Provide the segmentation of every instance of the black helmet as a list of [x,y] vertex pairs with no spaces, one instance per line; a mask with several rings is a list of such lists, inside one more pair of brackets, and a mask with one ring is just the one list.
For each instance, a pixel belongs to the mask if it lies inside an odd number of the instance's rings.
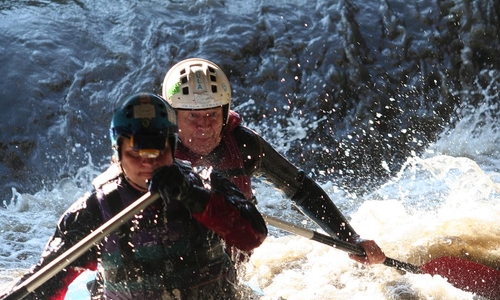
[[139,93],[126,98],[116,110],[113,116],[110,127],[110,136],[112,148],[116,157],[120,158],[118,149],[119,145],[119,138],[123,136],[129,138],[133,149],[139,151],[140,155],[146,157],[157,157],[161,151],[165,149],[167,140],[174,156],[177,139],[178,130],[176,114],[173,108],[163,99],[159,96],[151,93]]

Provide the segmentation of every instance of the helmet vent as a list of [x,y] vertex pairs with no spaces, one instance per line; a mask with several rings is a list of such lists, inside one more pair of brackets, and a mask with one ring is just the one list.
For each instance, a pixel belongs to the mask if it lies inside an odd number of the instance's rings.
[[222,106],[224,107],[224,120],[227,120],[231,102],[231,86],[227,77],[219,66],[212,62],[201,58],[191,58],[182,61],[174,65],[167,73],[163,81],[162,92],[164,99],[176,109],[202,110]]
[[133,108],[133,106],[131,105],[127,105],[125,109],[126,111],[125,116],[127,119],[131,119],[133,116],[132,112]]

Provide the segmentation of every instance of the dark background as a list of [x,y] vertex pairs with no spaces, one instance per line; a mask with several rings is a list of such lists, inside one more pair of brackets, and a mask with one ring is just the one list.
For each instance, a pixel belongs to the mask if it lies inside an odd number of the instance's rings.
[[[421,154],[445,129],[453,127],[454,122],[484,102],[484,88],[498,77],[499,57],[499,24],[500,4],[497,0],[469,1],[408,0],[370,1],[159,1],[100,1],[0,1],[0,114],[2,130],[0,142],[0,190],[3,201],[10,199],[12,186],[22,193],[33,193],[65,178],[74,176],[80,167],[90,163],[99,166],[107,164],[110,158],[108,135],[109,120],[116,102],[135,92],[146,91],[161,93],[161,83],[169,67],[183,59],[197,56],[211,60],[220,65],[229,77],[233,91],[233,106],[243,115],[245,123],[259,132],[292,161],[319,180],[331,180],[349,190],[365,192],[382,183],[395,174],[408,157]],[[494,95],[499,92],[494,85],[489,91]],[[498,107],[492,107],[493,116]]]

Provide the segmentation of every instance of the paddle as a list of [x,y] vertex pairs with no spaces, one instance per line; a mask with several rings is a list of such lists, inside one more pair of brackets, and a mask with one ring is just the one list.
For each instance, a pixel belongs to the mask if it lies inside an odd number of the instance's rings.
[[25,297],[49,279],[55,275],[75,260],[85,252],[95,245],[106,236],[115,231],[124,223],[160,198],[158,193],[152,194],[148,192],[131,204],[125,208],[86,237],[48,264],[39,270],[18,286],[10,293],[5,296],[2,300],[19,300]]
[[[500,299],[500,271],[481,264],[454,257],[443,257],[435,259],[421,266],[417,266],[407,263],[401,262],[391,258],[387,257],[383,264],[397,269],[416,274],[424,274],[439,275],[446,279],[455,287],[465,291],[472,292],[478,295],[492,299]],[[358,255],[366,255],[363,249],[347,242],[325,235],[267,215],[262,215],[268,224],[281,229],[336,248],[351,253]]]
[[[449,257],[441,257],[419,267],[386,257],[385,265],[416,274],[425,273],[442,276],[455,286],[463,290],[470,291],[482,296],[494,299],[500,298],[500,271],[480,264],[457,258]],[[115,231],[125,222],[160,198],[158,194],[147,193],[134,202],[54,260],[39,270],[8,294],[3,296],[2,300],[19,300],[25,297],[45,282],[67,266],[109,234]],[[365,255],[364,250],[354,245],[311,230],[306,229],[270,216],[263,216],[270,225],[324,244],[335,247],[341,250],[360,255]]]

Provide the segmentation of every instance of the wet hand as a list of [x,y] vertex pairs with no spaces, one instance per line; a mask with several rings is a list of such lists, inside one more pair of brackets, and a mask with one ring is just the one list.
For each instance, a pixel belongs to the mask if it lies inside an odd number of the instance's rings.
[[378,245],[372,240],[365,240],[360,238],[356,238],[348,242],[360,247],[364,249],[366,256],[362,256],[353,254],[349,254],[349,257],[354,260],[365,265],[381,264],[385,261],[386,257],[385,255]]
[[181,201],[185,200],[189,195],[193,187],[192,183],[187,177],[180,169],[178,165],[175,164],[163,167],[162,167],[155,171],[149,185],[149,191],[153,193],[158,192],[163,199],[167,201],[171,199]]

